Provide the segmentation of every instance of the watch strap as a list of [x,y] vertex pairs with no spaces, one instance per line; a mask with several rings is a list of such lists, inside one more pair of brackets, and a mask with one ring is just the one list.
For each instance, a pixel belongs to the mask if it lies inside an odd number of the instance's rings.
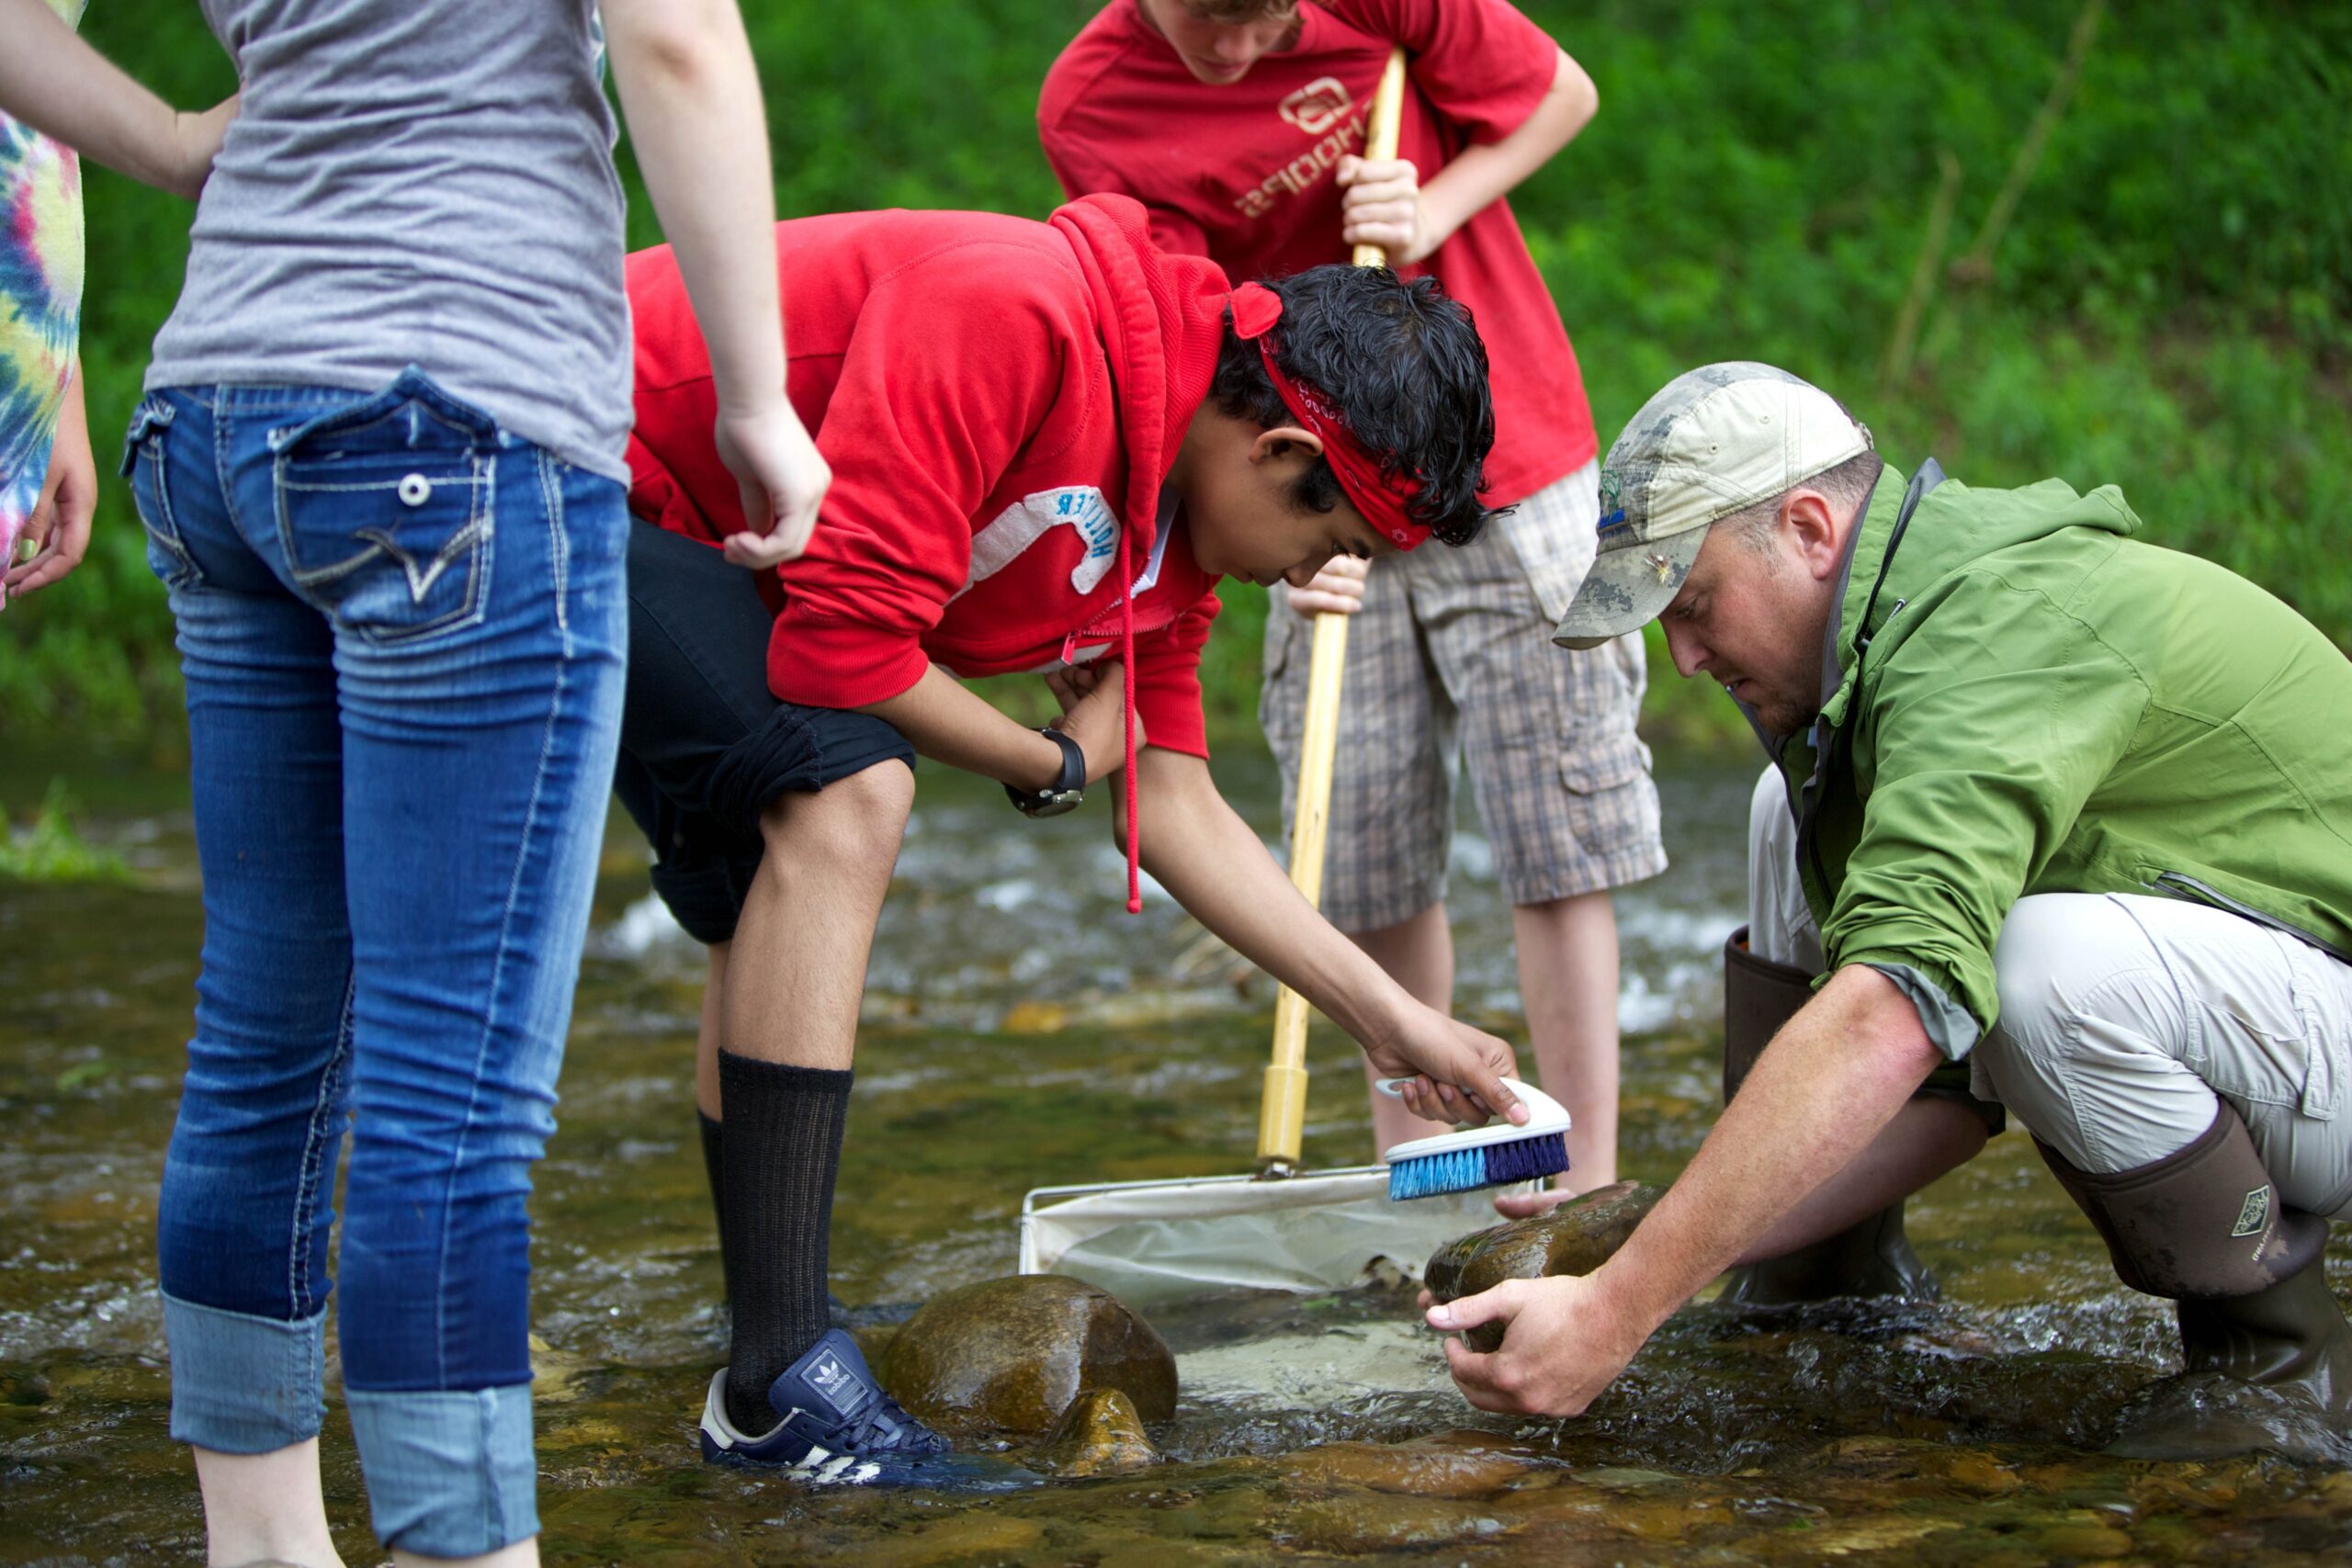
[[1026,790],[1009,783],[1003,786],[1011,802],[1025,815],[1035,818],[1056,816],[1073,809],[1082,797],[1086,775],[1086,761],[1082,749],[1073,738],[1053,727],[1041,727],[1040,732],[1053,740],[1061,751],[1062,765],[1055,784],[1039,790]]
[[1062,770],[1053,788],[1057,794],[1082,790],[1086,781],[1086,761],[1082,749],[1072,737],[1050,725],[1040,728],[1040,732],[1057,743],[1062,752]]

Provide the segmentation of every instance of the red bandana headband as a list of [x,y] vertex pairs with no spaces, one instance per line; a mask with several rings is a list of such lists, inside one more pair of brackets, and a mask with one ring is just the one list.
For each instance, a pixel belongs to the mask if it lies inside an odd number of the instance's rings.
[[1283,313],[1280,296],[1256,282],[1245,282],[1233,292],[1231,302],[1234,328],[1240,339],[1256,342],[1266,370],[1281,400],[1305,428],[1321,438],[1325,456],[1345,493],[1364,519],[1393,541],[1400,550],[1411,550],[1430,536],[1430,529],[1408,515],[1407,504],[1419,493],[1419,480],[1410,474],[1386,472],[1357,439],[1340,414],[1318,390],[1290,379],[1278,366],[1272,331]]

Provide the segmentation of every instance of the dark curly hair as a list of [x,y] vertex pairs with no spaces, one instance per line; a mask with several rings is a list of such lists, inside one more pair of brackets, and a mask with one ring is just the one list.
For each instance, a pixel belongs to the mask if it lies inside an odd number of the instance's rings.
[[[1283,300],[1283,315],[1274,330],[1279,362],[1285,376],[1316,388],[1335,404],[1360,443],[1391,473],[1410,472],[1422,486],[1408,513],[1448,546],[1464,546],[1477,536],[1487,515],[1476,498],[1495,434],[1487,353],[1468,310],[1428,276],[1406,282],[1388,270],[1334,264],[1263,283]],[[1226,336],[1210,393],[1222,413],[1269,428],[1295,422],[1266,373],[1256,344],[1234,336],[1228,307]],[[1345,495],[1328,462],[1318,459],[1298,481],[1292,499],[1302,511],[1330,512]]]

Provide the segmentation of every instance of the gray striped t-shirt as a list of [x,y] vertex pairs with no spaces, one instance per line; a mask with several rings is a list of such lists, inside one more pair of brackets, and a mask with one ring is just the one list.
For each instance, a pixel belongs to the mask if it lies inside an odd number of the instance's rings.
[[623,199],[609,155],[616,130],[603,92],[594,0],[202,0],[209,24],[238,67],[243,101],[198,208],[184,293],[156,341],[147,388],[213,383],[318,385],[377,390],[412,363],[517,435],[590,470],[627,479],[624,446],[631,415],[629,322],[623,282]]

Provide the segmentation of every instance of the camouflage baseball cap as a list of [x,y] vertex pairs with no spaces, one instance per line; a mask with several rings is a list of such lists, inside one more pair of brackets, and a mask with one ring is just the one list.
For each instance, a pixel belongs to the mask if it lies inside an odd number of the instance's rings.
[[1612,446],[1601,468],[1598,554],[1587,579],[1555,630],[1555,644],[1587,649],[1645,625],[1664,612],[1690,570],[1711,524],[1789,490],[1872,448],[1871,433],[1829,395],[1785,371],[1756,362],[1725,362],[1686,372],[1645,402]]

